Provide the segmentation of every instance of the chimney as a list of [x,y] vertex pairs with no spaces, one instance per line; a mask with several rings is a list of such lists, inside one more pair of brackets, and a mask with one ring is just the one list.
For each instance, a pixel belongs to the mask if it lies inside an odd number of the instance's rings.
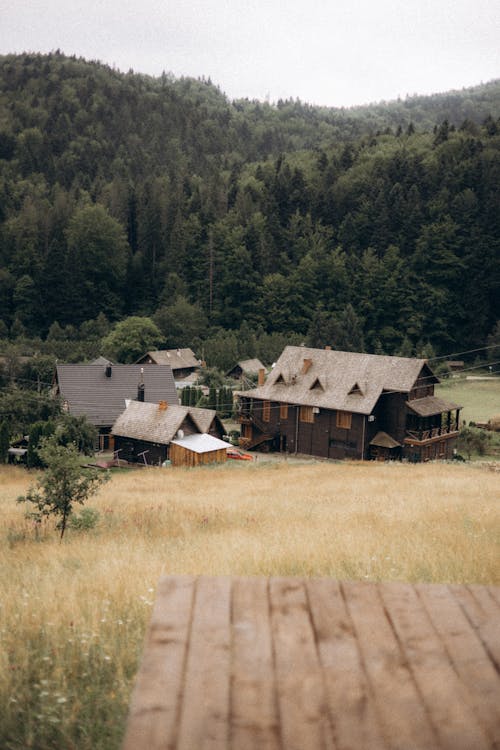
[[167,401],[163,400],[160,400],[159,403],[159,411],[166,411],[168,407],[168,405]]
[[145,368],[141,367],[141,371],[137,394],[137,400],[140,402],[144,402],[145,398],[145,387],[143,373],[144,375],[144,369]]
[[111,378],[112,374],[112,367],[111,363],[108,363],[105,368],[105,374],[107,378]]
[[306,374],[309,370],[313,363],[311,358],[304,358],[303,362],[302,373],[302,374]]
[[332,347],[330,345],[326,345],[325,348],[325,350],[330,351],[332,350]]
[[258,386],[263,386],[265,382],[265,370],[264,368],[260,368],[258,371]]

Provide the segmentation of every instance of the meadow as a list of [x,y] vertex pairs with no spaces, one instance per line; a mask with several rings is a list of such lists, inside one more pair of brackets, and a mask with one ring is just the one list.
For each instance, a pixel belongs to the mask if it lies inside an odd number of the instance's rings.
[[32,748],[39,750],[117,750],[120,746],[130,693],[159,577],[169,573],[325,576],[346,579],[500,584],[499,546],[500,538],[499,474],[491,464],[408,464],[293,462],[233,464],[195,469],[148,469],[117,473],[88,504],[100,513],[96,528],[78,531],[70,528],[62,543],[49,522],[38,533],[24,517],[25,508],[15,502],[36,477],[20,468],[0,467],[0,604],[0,747],[5,750]]
[[495,415],[500,414],[500,377],[482,380],[468,380],[462,377],[448,378],[435,387],[435,395],[463,406],[460,417],[468,423],[472,421],[479,422],[486,422]]

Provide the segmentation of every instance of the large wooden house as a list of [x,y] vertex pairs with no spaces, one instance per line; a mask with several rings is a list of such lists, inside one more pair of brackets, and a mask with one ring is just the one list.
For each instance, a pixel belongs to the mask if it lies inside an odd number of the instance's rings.
[[335,459],[404,458],[416,461],[451,457],[458,433],[460,406],[434,396],[434,385],[439,382],[426,360],[289,346],[285,349],[265,382],[262,372],[256,389],[239,392],[239,418],[242,432],[241,445],[247,449],[258,447]]
[[162,401],[156,404],[132,401],[116,420],[112,428],[115,451],[118,457],[132,463],[140,462],[149,465],[158,465],[169,459],[175,465],[192,466],[213,461],[225,461],[228,444],[221,440],[224,433],[224,427],[214,410],[183,406]]

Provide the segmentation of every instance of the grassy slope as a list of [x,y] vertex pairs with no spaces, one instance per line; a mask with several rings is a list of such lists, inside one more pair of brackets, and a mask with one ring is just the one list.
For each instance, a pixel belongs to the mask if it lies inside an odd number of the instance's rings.
[[483,466],[439,464],[312,464],[239,464],[192,470],[152,470],[116,475],[90,503],[102,516],[96,529],[81,534],[71,530],[62,545],[51,528],[46,528],[37,542],[15,499],[34,478],[21,470],[0,466],[0,567],[1,636],[0,659],[0,748],[111,750],[119,747],[132,683],[159,575],[177,573],[333,576],[342,579],[500,583],[498,560],[500,513],[498,505],[498,474]]

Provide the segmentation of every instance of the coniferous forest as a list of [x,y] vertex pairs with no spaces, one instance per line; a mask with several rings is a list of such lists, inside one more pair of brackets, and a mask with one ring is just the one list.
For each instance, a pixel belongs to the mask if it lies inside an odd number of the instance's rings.
[[[34,342],[41,352],[45,341],[72,340],[71,359],[96,354],[76,342],[100,341],[112,324],[131,316],[152,317],[167,346],[192,346],[201,357],[207,349],[221,367],[239,356],[277,356],[284,341],[388,354],[443,354],[483,346],[500,316],[500,80],[465,90],[350,109],[327,109],[289,100],[271,104],[245,100],[231,102],[208,80],[178,79],[165,73],[158,79],[55,53],[48,55],[25,54],[0,57],[0,340]],[[258,342],[276,342],[267,352],[255,349]]]

